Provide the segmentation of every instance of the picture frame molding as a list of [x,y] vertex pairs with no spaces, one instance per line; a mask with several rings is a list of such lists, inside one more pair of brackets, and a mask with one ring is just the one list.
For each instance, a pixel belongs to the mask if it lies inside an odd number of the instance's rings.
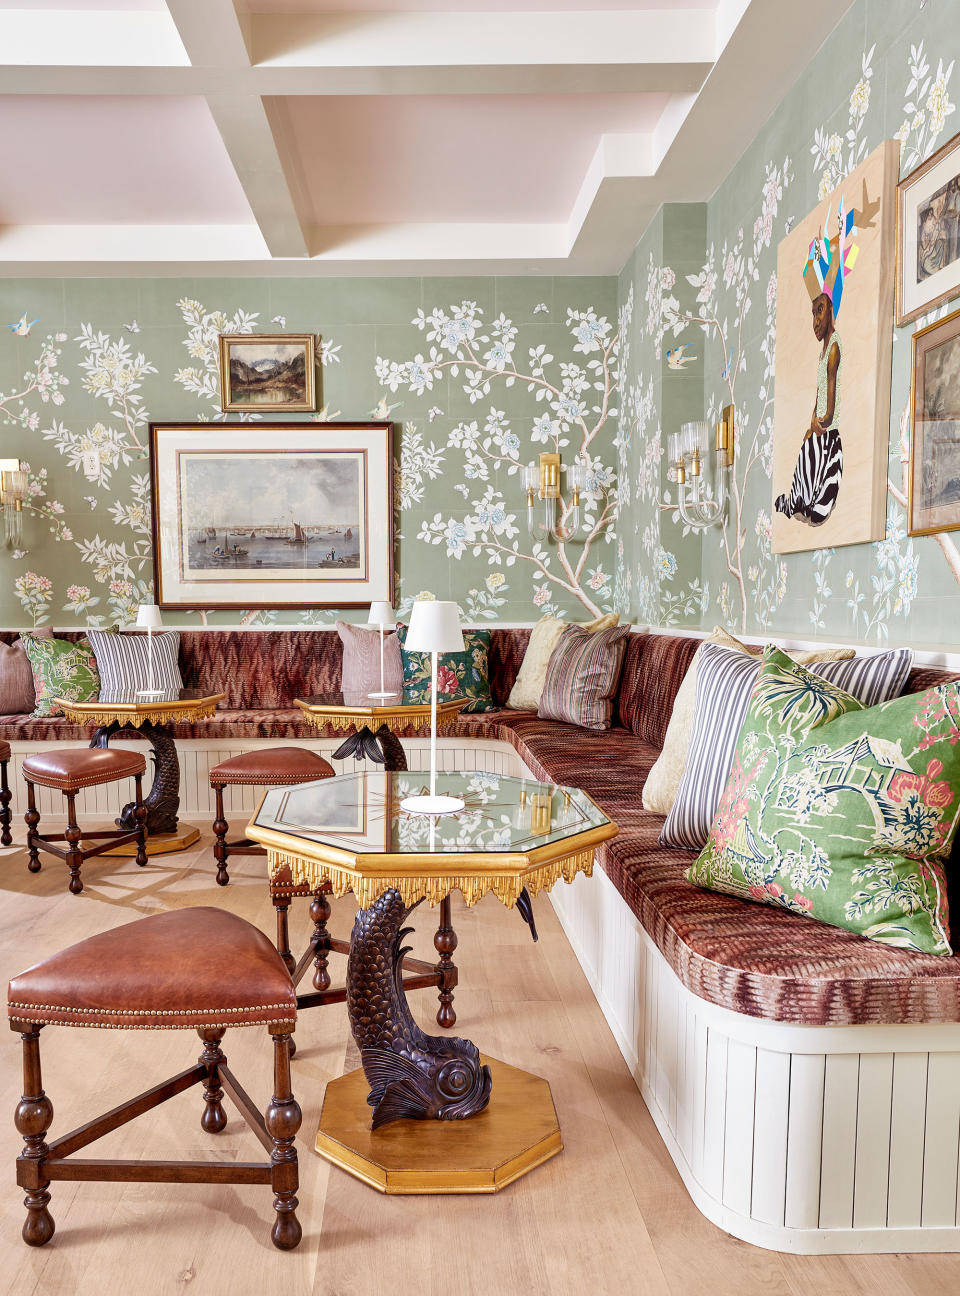
[[[320,608],[350,609],[367,607],[372,600],[381,596],[376,590],[363,599],[332,598],[328,600],[309,599],[281,600],[213,600],[209,598],[170,601],[164,590],[158,497],[157,433],[162,430],[179,430],[214,432],[235,430],[246,432],[275,428],[282,431],[341,432],[359,429],[373,433],[383,431],[386,468],[386,498],[383,505],[386,516],[386,536],[384,545],[389,555],[386,590],[382,597],[393,605],[395,598],[396,565],[394,499],[394,457],[396,425],[390,420],[327,422],[306,421],[208,422],[177,420],[156,420],[149,423],[149,461],[152,553],[154,596],[157,605],[164,611],[223,611],[304,610]],[[371,516],[376,512],[376,505],[371,501]]]
[[[284,413],[307,413],[316,411],[317,395],[316,371],[317,367],[317,335],[312,333],[250,334],[222,333],[218,335],[219,349],[220,409],[226,413],[258,413],[268,416]],[[230,349],[232,345],[254,344],[285,345],[303,344],[305,349],[305,397],[303,402],[298,401],[274,405],[245,401],[228,400]]]
[[[918,404],[917,379],[918,375],[917,357],[919,340],[951,323],[960,324],[960,307],[948,315],[934,321],[914,333],[911,338],[910,433],[907,478],[907,534],[912,537],[928,536],[960,529],[960,501],[957,505],[957,522],[946,525],[941,523],[934,526],[919,528],[914,526],[916,429]],[[960,328],[958,328],[958,344],[960,344]]]
[[[903,241],[905,230],[904,206],[907,192],[913,185],[941,163],[951,152],[956,151],[958,155],[958,174],[960,174],[960,131],[898,181],[896,203],[896,259],[895,282],[895,324],[897,328],[903,327],[952,300],[960,297],[960,276],[956,285],[942,292],[922,305],[908,311],[904,311],[904,254]],[[960,257],[956,262],[960,273]]]

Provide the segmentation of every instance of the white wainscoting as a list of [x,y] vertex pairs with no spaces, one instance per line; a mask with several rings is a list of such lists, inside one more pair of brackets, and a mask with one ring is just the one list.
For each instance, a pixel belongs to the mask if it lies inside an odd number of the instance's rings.
[[960,1025],[800,1027],[751,1018],[707,1003],[686,990],[607,877],[598,868],[591,880],[583,877],[550,893],[554,907],[666,1145],[695,1203],[709,1219],[735,1236],[770,1249],[813,1254],[830,1252],[960,1251]]
[[[298,739],[178,740],[177,747],[181,768],[181,818],[213,822],[215,807],[209,783],[209,770],[222,760],[246,751],[281,746],[303,746],[326,757],[340,774],[362,768],[378,768],[370,761],[333,761],[332,752],[343,742],[344,736],[334,739]],[[475,770],[521,775],[528,773],[514,749],[504,742],[490,740],[442,738],[438,742],[438,767],[448,771]],[[133,796],[132,779],[84,790],[77,797],[77,817],[103,818],[115,815]],[[26,809],[25,785],[22,775],[22,761],[29,755],[51,750],[51,746],[81,746],[77,743],[11,741],[12,756],[9,768],[10,785],[13,792],[12,811],[21,818]],[[224,802],[228,820],[253,810],[263,788],[232,787],[225,789]],[[429,738],[406,739],[402,740],[410,770],[429,770]],[[37,803],[41,816],[63,814],[64,803],[61,793],[37,787]],[[147,758],[146,789],[152,778],[149,744],[127,737],[111,740],[111,746],[142,751]],[[15,838],[23,841],[22,817],[20,833],[14,821]]]

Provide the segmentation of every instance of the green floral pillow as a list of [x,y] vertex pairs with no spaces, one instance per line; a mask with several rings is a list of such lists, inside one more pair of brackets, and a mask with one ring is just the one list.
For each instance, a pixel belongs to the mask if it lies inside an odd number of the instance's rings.
[[894,946],[942,956],[951,954],[944,866],[957,829],[960,782],[960,684],[950,683],[866,709],[855,699],[770,646],[766,651],[737,747],[733,768],[706,846],[686,876],[696,885],[793,911]]
[[[491,635],[489,630],[463,631],[465,651],[461,653],[438,654],[438,702],[456,697],[468,697],[472,701],[464,708],[464,712],[483,712],[495,709],[490,690],[488,663]],[[398,631],[403,663],[403,697],[405,702],[430,702],[431,658],[430,653],[408,652],[404,648],[408,627],[400,624]]]
[[61,715],[62,711],[51,700],[60,695],[74,701],[84,701],[96,696],[100,687],[100,681],[90,643],[84,638],[75,643],[48,637],[39,637],[24,633],[21,637],[33,672],[36,702],[32,716],[38,718]]

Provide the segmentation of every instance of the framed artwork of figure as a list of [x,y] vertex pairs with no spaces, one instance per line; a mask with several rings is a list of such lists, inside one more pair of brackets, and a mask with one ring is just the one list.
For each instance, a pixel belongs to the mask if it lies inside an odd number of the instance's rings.
[[908,528],[910,535],[923,535],[960,528],[960,310],[914,333],[912,364],[911,437],[910,442]]
[[897,327],[903,326],[929,311],[960,295],[960,137],[959,133],[917,167],[899,183],[897,191]]
[[773,455],[773,553],[787,553],[882,540],[885,531],[891,359],[892,355],[895,210],[899,144],[888,140],[872,153],[780,242],[778,251],[776,372]]

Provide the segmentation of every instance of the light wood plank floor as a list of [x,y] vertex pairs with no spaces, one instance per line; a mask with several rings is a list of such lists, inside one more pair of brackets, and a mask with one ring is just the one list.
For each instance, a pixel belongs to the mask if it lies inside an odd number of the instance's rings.
[[[20,1089],[18,1037],[10,1033],[4,1046],[2,1152],[7,1164],[0,1225],[0,1291],[21,1296],[123,1296],[184,1291],[213,1296],[282,1291],[287,1296],[364,1296],[407,1289],[423,1296],[640,1293],[644,1296],[733,1296],[868,1293],[872,1296],[953,1296],[960,1288],[960,1256],[789,1257],[757,1249],[728,1236],[706,1221],[689,1200],[547,900],[536,902],[541,941],[535,947],[518,916],[490,898],[471,911],[454,902],[462,982],[456,998],[460,1030],[491,1054],[545,1076],[552,1086],[567,1146],[560,1156],[502,1192],[491,1197],[387,1198],[329,1166],[312,1150],[325,1082],[357,1063],[342,1005],[301,1014],[293,1083],[305,1117],[300,1136],[302,1246],[282,1255],[268,1241],[272,1214],[269,1188],[54,1183],[51,1207],[58,1229],[51,1245],[36,1251],[21,1244],[22,1198],[13,1181],[13,1161],[20,1144],[11,1120]],[[225,905],[273,934],[273,917],[259,857],[237,859],[229,889],[216,888],[208,833],[190,853],[155,858],[141,871],[129,860],[91,860],[84,868],[85,892],[78,898],[66,893],[64,866],[48,856],[39,876],[28,874],[24,848],[0,849],[2,981],[37,959],[83,937],[155,912],[186,905]],[[49,1028],[42,1037],[45,1086],[55,1106],[54,1136],[193,1062],[200,1048],[190,1032],[108,1032]],[[259,1146],[227,1104],[230,1123],[219,1137],[201,1133],[199,1091],[193,1090],[88,1149],[92,1156],[260,1159]],[[244,1029],[227,1033],[224,1048],[237,1075],[258,1101],[269,1098],[271,1050],[265,1031]],[[431,958],[435,911],[417,912],[416,952]],[[352,920],[351,897],[335,904],[331,931],[346,933]],[[430,1028],[436,995],[431,990],[412,997],[421,1021]],[[303,906],[293,912],[293,932],[305,944],[310,926]],[[342,977],[343,959],[335,958],[332,973]]]

